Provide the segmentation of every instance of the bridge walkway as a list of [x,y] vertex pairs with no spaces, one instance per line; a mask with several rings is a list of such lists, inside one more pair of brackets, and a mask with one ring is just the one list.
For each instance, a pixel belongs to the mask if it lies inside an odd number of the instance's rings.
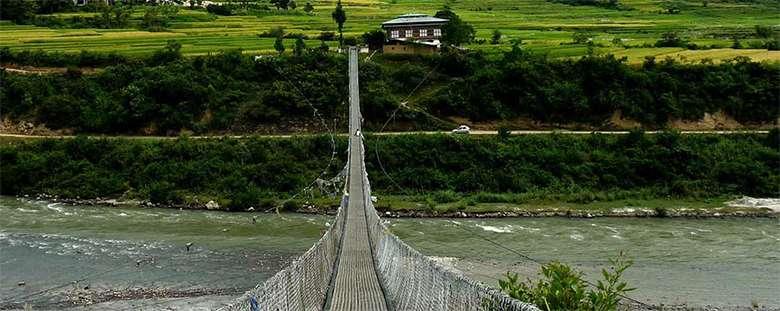
[[348,186],[349,198],[343,238],[337,266],[334,286],[330,302],[331,310],[344,311],[352,310],[367,311],[377,311],[388,310],[385,296],[375,269],[374,258],[369,236],[366,214],[366,187],[363,175],[364,169],[363,144],[360,132],[361,126],[358,86],[357,49],[350,47],[349,52],[350,123],[349,164]]

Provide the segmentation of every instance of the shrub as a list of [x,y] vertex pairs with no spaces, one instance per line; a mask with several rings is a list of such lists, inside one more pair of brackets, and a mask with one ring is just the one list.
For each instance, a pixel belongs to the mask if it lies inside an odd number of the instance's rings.
[[762,38],[770,38],[774,37],[776,33],[775,29],[771,26],[760,25],[756,25],[755,28],[755,33],[757,37]]
[[230,16],[234,14],[233,13],[231,7],[228,5],[213,4],[209,4],[206,6],[206,10],[210,13],[218,15],[226,16]]
[[627,260],[621,252],[615,259],[610,259],[610,267],[602,270],[603,280],[599,280],[594,288],[588,288],[582,273],[565,264],[558,262],[552,262],[542,265],[541,277],[535,284],[531,281],[520,282],[517,274],[508,273],[504,279],[499,280],[499,285],[503,292],[513,298],[532,303],[545,311],[562,310],[582,311],[603,310],[615,310],[625,294],[632,290],[622,278],[623,272],[632,265],[632,261]]
[[687,47],[687,42],[679,36],[678,32],[667,32],[662,34],[662,38],[655,43],[655,47]]

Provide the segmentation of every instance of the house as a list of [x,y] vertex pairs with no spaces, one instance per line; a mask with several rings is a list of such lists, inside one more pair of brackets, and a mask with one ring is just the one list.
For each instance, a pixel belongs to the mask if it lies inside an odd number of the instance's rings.
[[398,16],[394,19],[382,23],[382,27],[385,32],[388,40],[383,47],[383,53],[400,54],[428,54],[438,52],[441,46],[442,26],[446,24],[449,20],[422,14],[406,14]]

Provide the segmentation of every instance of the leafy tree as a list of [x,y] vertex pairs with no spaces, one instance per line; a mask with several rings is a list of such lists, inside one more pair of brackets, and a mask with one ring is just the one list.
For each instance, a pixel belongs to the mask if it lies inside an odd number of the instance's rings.
[[434,17],[446,19],[449,21],[442,27],[442,41],[449,44],[457,46],[472,42],[475,36],[475,31],[473,26],[466,22],[460,19],[458,15],[446,6],[443,10],[438,11]]
[[338,0],[336,7],[332,13],[332,19],[336,22],[339,34],[339,49],[343,48],[343,26],[347,19],[346,14],[343,8],[340,0]]
[[295,41],[294,47],[294,51],[293,51],[295,56],[302,56],[306,50],[306,46],[304,41],[301,37],[297,37]]
[[158,5],[156,6],[151,6],[147,8],[141,23],[141,28],[150,31],[165,31],[170,25],[171,20],[178,14],[178,7],[174,5]]
[[276,38],[274,44],[274,48],[280,55],[285,51],[285,47],[283,43],[283,37],[280,36]]
[[660,6],[664,9],[667,14],[680,14],[681,12],[681,8],[683,7],[683,3],[681,1],[677,0],[672,0],[668,1],[662,2]]
[[30,23],[35,17],[35,15],[38,10],[38,4],[36,1],[22,0],[0,0],[0,19],[5,20],[11,20],[18,24]]
[[500,44],[502,36],[502,34],[500,30],[496,29],[494,29],[492,33],[491,42],[492,45]]
[[777,34],[777,32],[772,26],[756,25],[755,28],[755,33],[757,37],[762,38],[771,38]]
[[37,0],[38,6],[37,14],[50,14],[60,12],[65,12],[74,10],[74,5],[73,1],[51,0]]
[[127,26],[130,16],[132,12],[132,9],[126,6],[119,4],[111,6],[104,4],[99,5],[99,9],[100,13],[99,18],[99,28],[104,28],[108,29],[113,28],[121,28]]
[[740,40],[738,40],[740,39],[735,37],[732,42],[732,44],[731,48],[734,49],[742,49],[743,47],[743,46]]
[[155,52],[149,60],[149,63],[153,65],[160,65],[176,61],[182,59],[181,48],[181,44],[174,40],[169,40],[164,48]]
[[334,32],[326,31],[322,31],[316,38],[322,41],[334,41],[335,39],[335,34]]
[[289,6],[290,0],[272,0],[269,2],[275,5],[277,9],[282,9],[287,10]]
[[190,9],[195,9],[193,8],[198,7],[202,6],[203,0],[188,0],[188,3],[190,7]]
[[225,5],[215,4],[211,3],[213,4],[208,4],[206,7],[207,12],[218,15],[226,16],[230,16],[233,15],[232,9],[229,5]]
[[329,51],[330,47],[328,45],[325,41],[320,41],[320,45],[318,49],[322,52],[326,52]]
[[288,4],[289,9],[294,10],[297,8],[297,4],[294,0],[290,0]]
[[661,39],[655,43],[655,47],[686,47],[686,41],[682,38],[681,38],[677,32],[666,32],[662,34]]
[[579,44],[584,44],[590,42],[592,39],[592,33],[584,31],[578,30],[579,31],[575,31],[572,35],[572,39],[574,43]]
[[380,29],[376,29],[365,33],[362,36],[363,41],[367,44],[370,50],[377,50],[381,49],[384,44],[386,40],[386,32]]
[[311,4],[312,3],[307,1],[305,5],[304,6],[303,10],[308,14],[311,14],[314,10],[314,6]]

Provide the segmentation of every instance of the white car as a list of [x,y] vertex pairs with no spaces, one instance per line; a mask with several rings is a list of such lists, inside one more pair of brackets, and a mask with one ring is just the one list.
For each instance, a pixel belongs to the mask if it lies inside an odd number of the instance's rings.
[[466,125],[461,125],[457,128],[452,130],[451,132],[454,134],[469,134],[470,132],[470,128]]

